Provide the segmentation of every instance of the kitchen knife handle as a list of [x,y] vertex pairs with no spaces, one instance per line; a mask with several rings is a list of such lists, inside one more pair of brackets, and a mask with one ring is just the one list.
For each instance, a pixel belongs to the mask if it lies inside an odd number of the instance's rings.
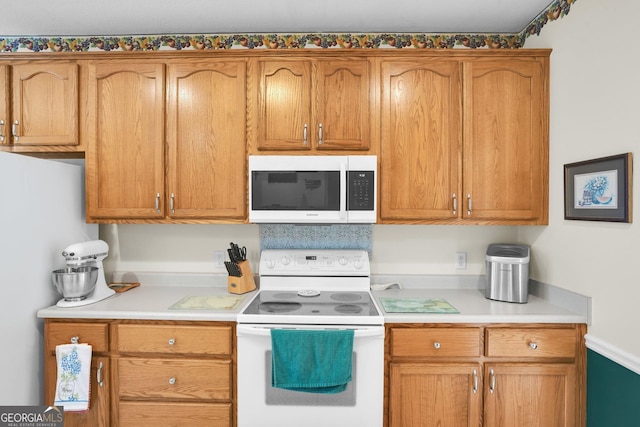
[[305,122],[303,132],[303,141],[304,145],[307,145],[308,141],[308,137],[307,139],[308,133],[308,126]]
[[319,140],[318,144],[321,145],[323,144],[323,127],[322,123],[320,123],[318,132]]
[[175,208],[174,210],[175,200],[175,194],[173,193],[171,193],[170,200],[170,208],[171,214],[175,214]]
[[5,141],[4,128],[5,122],[4,120],[0,120],[0,143],[2,143]]
[[454,192],[452,196],[453,202],[453,211],[452,213],[454,217],[457,213],[457,197],[455,193]]
[[160,193],[157,193],[155,199],[155,209],[157,213],[160,213]]
[[472,209],[472,199],[470,194],[468,194],[467,197],[467,214],[470,215],[471,215]]
[[19,125],[19,121],[18,120],[14,120],[16,121],[12,124],[12,135],[14,139],[14,142],[18,142],[19,138],[19,136],[17,132],[17,126]]

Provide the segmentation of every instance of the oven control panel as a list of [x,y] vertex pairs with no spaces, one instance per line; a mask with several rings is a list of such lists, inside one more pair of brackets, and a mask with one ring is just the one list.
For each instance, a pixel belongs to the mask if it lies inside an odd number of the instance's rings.
[[261,256],[259,270],[259,275],[303,276],[332,275],[342,276],[346,275],[369,276],[370,270],[368,252],[364,250],[313,249],[287,249],[283,250],[263,250]]

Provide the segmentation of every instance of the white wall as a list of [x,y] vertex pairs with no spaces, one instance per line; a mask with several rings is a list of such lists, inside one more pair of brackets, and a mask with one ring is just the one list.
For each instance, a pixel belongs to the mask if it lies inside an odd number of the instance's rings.
[[[100,225],[100,237],[108,242],[110,249],[109,257],[105,261],[106,272],[121,271],[202,272],[206,273],[215,272],[213,261],[213,251],[226,250],[232,241],[248,248],[248,256],[255,272],[260,251],[259,225],[142,225],[120,224],[120,225]],[[517,227],[489,226],[485,227],[471,226],[422,226],[400,225],[375,225],[373,229],[372,270],[373,274],[462,274],[475,275],[484,274],[484,257],[488,244],[501,242],[516,243]],[[454,270],[455,252],[467,252],[467,270]]]
[[[640,56],[637,51],[637,25],[640,18],[640,3],[636,0],[580,0],[573,5],[569,15],[544,27],[540,37],[530,37],[525,44],[526,48],[543,47],[553,48],[551,60],[550,182],[550,213],[549,226],[541,230],[520,228],[519,238],[530,243],[537,260],[532,266],[532,276],[543,282],[560,286],[592,297],[593,323],[588,330],[590,334],[634,355],[640,356],[640,259],[639,255],[640,233],[636,214],[633,225],[601,222],[565,221],[563,210],[563,164],[634,151],[636,165],[640,158]],[[640,172],[636,170],[633,195],[637,202]]]

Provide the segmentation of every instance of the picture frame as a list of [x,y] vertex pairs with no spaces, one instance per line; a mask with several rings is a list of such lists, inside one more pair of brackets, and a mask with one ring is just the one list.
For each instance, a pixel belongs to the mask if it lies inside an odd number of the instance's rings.
[[565,219],[570,220],[602,221],[632,223],[632,152],[568,164],[564,164],[564,183]]

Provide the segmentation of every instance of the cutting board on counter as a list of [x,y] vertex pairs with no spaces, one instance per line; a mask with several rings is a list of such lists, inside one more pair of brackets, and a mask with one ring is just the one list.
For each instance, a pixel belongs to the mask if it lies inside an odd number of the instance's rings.
[[384,309],[388,313],[435,313],[456,314],[460,312],[443,298],[380,298],[380,299]]
[[234,296],[230,295],[228,296],[213,295],[209,296],[188,296],[183,298],[168,308],[174,310],[233,310],[238,307],[244,298],[244,296]]

